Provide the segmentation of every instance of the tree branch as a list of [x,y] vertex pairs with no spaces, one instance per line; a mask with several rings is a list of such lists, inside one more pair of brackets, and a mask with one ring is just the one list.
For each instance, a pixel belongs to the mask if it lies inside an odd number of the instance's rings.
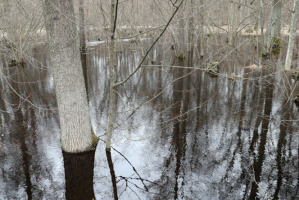
[[137,68],[126,78],[124,80],[113,85],[113,88],[123,84],[129,80],[141,67],[142,65],[149,53],[157,42],[161,37],[164,33],[168,27],[175,15],[184,1],[185,0],[182,0],[178,6],[176,8],[171,17],[165,26],[163,30],[157,38],[153,43],[146,53],[145,55],[140,62]]

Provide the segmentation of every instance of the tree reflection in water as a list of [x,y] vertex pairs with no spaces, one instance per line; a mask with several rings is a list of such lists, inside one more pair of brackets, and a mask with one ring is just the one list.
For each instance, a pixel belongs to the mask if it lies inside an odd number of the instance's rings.
[[[0,199],[255,199],[299,199],[298,144],[298,108],[291,102],[284,98],[281,85],[272,83],[280,83],[282,77],[279,72],[275,72],[273,80],[265,80],[262,76],[267,75],[268,71],[244,74],[248,72],[237,65],[241,63],[223,63],[220,73],[229,74],[233,71],[247,79],[234,80],[225,76],[211,77],[206,73],[199,70],[170,67],[187,64],[176,62],[174,52],[164,50],[161,45],[155,52],[156,63],[163,61],[163,68],[146,67],[123,86],[118,88],[117,113],[113,139],[113,146],[118,150],[112,150],[111,154],[106,154],[103,141],[99,143],[95,151],[77,155],[62,153],[59,141],[59,129],[53,83],[50,72],[45,68],[41,71],[29,67],[22,72],[6,68],[7,63],[1,63],[1,69],[12,85],[23,97],[27,97],[33,104],[15,101],[19,97],[10,91],[2,77],[0,106],[1,110],[0,161]],[[91,119],[95,131],[104,141],[107,121],[108,55],[107,47],[99,45],[88,48],[87,56],[89,72]],[[119,53],[119,80],[132,70],[140,58],[140,54],[128,48],[123,53]],[[47,64],[47,54],[35,55],[39,63]],[[195,56],[193,67],[202,65]],[[17,82],[28,80],[20,86]],[[230,66],[236,66],[233,70]]]

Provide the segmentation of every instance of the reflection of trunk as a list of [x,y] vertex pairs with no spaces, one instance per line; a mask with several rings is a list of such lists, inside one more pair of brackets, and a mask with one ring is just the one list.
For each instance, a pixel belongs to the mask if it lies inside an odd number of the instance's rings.
[[273,89],[273,85],[271,85],[266,87],[265,104],[264,112],[262,122],[262,128],[260,138],[260,142],[258,150],[258,156],[257,160],[255,160],[253,164],[254,174],[254,179],[256,180],[252,180],[252,184],[251,191],[249,199],[255,199],[257,195],[259,185],[261,177],[262,168],[265,155],[265,149],[269,123],[272,106]]
[[[173,127],[173,136],[172,141],[175,151],[176,164],[175,173],[175,180],[176,180],[174,188],[174,200],[179,198],[178,194],[179,190],[179,180],[180,180],[182,161],[183,163],[186,150],[186,142],[187,114],[183,114],[187,111],[189,103],[189,79],[188,81],[189,76],[188,76],[178,80],[174,83],[173,90],[174,88],[173,98],[175,105],[172,110],[173,116],[177,118]],[[174,79],[178,78],[184,74],[184,69],[175,69]]]
[[202,82],[202,73],[200,70],[196,70],[198,71],[195,71],[196,75],[193,75],[195,82],[197,82],[199,86],[197,87],[196,94],[197,109],[196,110],[197,117],[196,126],[196,132],[199,132],[201,127],[204,125],[198,122],[204,122],[203,114],[202,109],[204,105],[202,105],[203,101],[203,97],[201,96],[202,90],[202,86],[208,84],[201,84]]
[[248,122],[245,118],[245,105],[247,93],[247,87],[246,87],[248,83],[247,82],[243,82],[242,87],[241,105],[240,110],[239,127],[238,135],[239,139],[241,134],[241,129],[246,130],[246,129],[250,129]]
[[[259,84],[258,80],[254,80],[256,81],[250,86],[254,87],[252,89],[252,91],[248,91],[253,94],[252,99],[253,99],[251,104],[249,106],[253,108],[257,108],[254,110],[252,110],[250,117],[251,121],[257,116],[255,120],[255,124],[251,141],[249,144],[249,152],[253,153],[254,151],[254,147],[256,144],[259,138],[258,128],[262,121],[262,115],[265,96],[264,93],[261,93],[260,90],[263,90],[257,86],[259,86]],[[248,171],[245,167],[242,169],[242,173],[240,177],[245,180],[246,180],[246,187],[243,200],[244,199],[246,199],[247,194],[249,191],[250,184],[252,180],[251,181],[251,177],[248,175]],[[258,106],[258,107],[255,106],[259,105]]]
[[110,151],[106,151],[106,155],[110,171],[112,184],[113,188],[114,198],[116,200],[118,199],[117,190],[117,186],[116,179],[115,175],[114,168],[112,160],[111,153]]
[[[277,182],[275,192],[273,198],[274,200],[279,199],[279,197],[278,195],[282,184],[283,176],[283,171],[282,166],[284,165],[283,160],[283,153],[284,153],[283,151],[286,147],[286,138],[288,126],[287,122],[281,121],[280,128],[280,132],[278,142],[277,154],[276,163],[278,171],[277,178]],[[288,112],[285,113],[285,115],[281,114],[279,115],[284,116],[284,119],[290,119],[290,113],[288,109]]]
[[63,151],[64,163],[65,172],[66,188],[66,200],[80,200],[84,199],[89,200],[95,199],[93,188],[93,178],[94,164],[94,160],[95,150],[86,152],[74,154],[72,153],[68,153]]
[[27,135],[25,130],[23,117],[22,113],[20,109],[18,109],[18,110],[15,114],[15,118],[16,126],[17,126],[19,130],[18,129],[17,133],[19,137],[21,147],[23,163],[23,168],[25,176],[26,190],[28,200],[31,200],[32,198],[32,184],[30,178],[30,171],[29,160],[28,147],[26,143],[26,138]]

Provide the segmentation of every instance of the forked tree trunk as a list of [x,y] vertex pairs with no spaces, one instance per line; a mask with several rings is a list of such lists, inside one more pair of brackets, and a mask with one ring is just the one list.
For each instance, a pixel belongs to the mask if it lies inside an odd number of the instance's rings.
[[286,58],[285,65],[285,70],[289,71],[291,70],[291,66],[293,54],[293,50],[296,38],[297,23],[298,19],[298,12],[299,0],[294,0],[293,13],[292,12],[291,29],[290,34],[289,41]]
[[84,80],[80,56],[78,34],[77,34],[73,2],[72,0],[45,0],[44,9],[45,20],[48,40],[50,53],[51,67],[53,74],[55,84],[59,115],[61,134],[61,146],[64,151],[74,153],[87,151],[91,149],[96,141],[91,129],[90,117],[86,91],[84,84]]

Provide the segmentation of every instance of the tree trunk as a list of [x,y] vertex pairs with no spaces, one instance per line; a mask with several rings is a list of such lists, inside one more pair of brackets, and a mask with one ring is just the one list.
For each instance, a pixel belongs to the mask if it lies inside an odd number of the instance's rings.
[[184,10],[185,6],[183,4],[179,10],[179,15],[178,13],[179,21],[179,32],[178,30],[179,35],[178,37],[179,43],[178,41],[179,47],[179,53],[184,53],[185,51],[185,25],[184,14]]
[[270,0],[269,5],[269,15],[267,31],[267,49],[270,53],[272,50],[272,48],[275,43],[279,43],[278,39],[279,40],[281,28],[281,12],[282,4],[281,0]]
[[259,12],[260,16],[259,14],[260,22],[261,38],[262,45],[262,49],[264,49],[264,0],[260,0],[260,14]]
[[190,16],[188,20],[188,51],[189,51],[191,55],[193,55],[194,43],[194,16],[193,18],[194,12],[194,1],[192,0],[190,0]]
[[89,99],[88,81],[86,57],[86,43],[85,26],[85,19],[84,6],[84,2],[83,0],[79,0],[79,38],[80,42],[81,60],[85,85],[86,90],[88,99]]
[[110,151],[106,151],[106,155],[110,171],[111,179],[113,188],[114,200],[118,200],[117,184],[117,182],[115,174],[114,167],[112,159],[111,153]]
[[204,9],[205,11],[204,6],[204,1],[202,0],[200,0],[200,9],[201,7],[200,12],[200,57],[203,58],[204,56],[204,33],[205,35],[204,28]]
[[272,23],[273,9],[273,1],[275,0],[269,0],[268,13],[269,11],[268,16],[267,28],[266,35],[266,42],[267,52],[270,48],[271,32]]
[[109,71],[110,81],[109,100],[108,127],[106,143],[106,151],[110,152],[111,150],[111,140],[112,136],[114,119],[115,113],[115,101],[114,82],[115,84],[114,77],[114,70],[117,66],[117,59],[115,53],[115,34],[114,36],[116,25],[116,12],[117,12],[116,8],[116,4],[115,0],[111,0],[111,15],[110,30],[111,38],[109,50],[110,58],[110,64]]
[[280,38],[278,37],[280,37],[281,27],[281,14],[282,4],[282,0],[274,0],[273,15],[272,29],[271,32],[272,37]]
[[58,0],[45,0],[44,9],[45,20],[48,40],[50,53],[51,67],[53,74],[55,84],[61,131],[61,141],[62,151],[74,153],[88,151],[93,147],[96,142],[94,134],[92,132],[86,90],[84,86],[84,80],[80,57],[78,36],[76,28],[74,9],[72,0],[66,0],[62,1]]
[[299,0],[294,0],[294,4],[293,8],[291,24],[291,29],[290,34],[289,41],[286,58],[285,65],[285,70],[289,71],[291,70],[291,66],[293,54],[293,50],[296,38],[297,23],[298,19],[298,13]]

